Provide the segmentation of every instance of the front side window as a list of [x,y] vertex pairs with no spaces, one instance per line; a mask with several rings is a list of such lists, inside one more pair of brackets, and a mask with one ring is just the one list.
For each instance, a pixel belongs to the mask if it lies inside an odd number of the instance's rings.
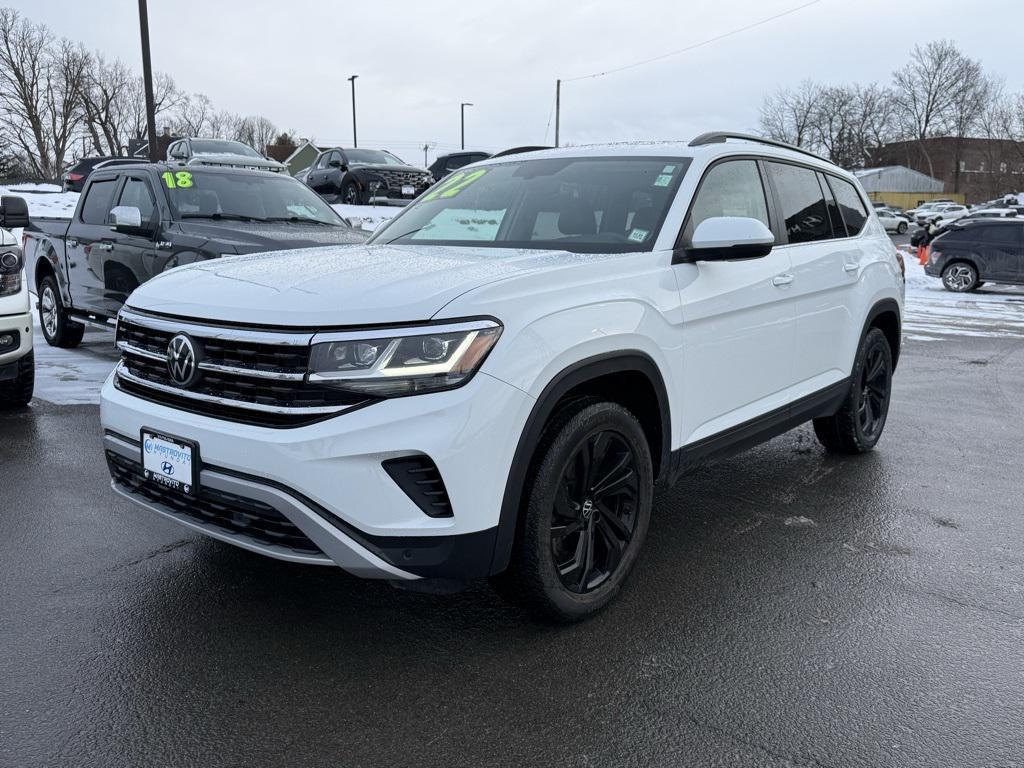
[[829,176],[828,181],[839,206],[841,214],[846,226],[849,236],[855,236],[861,232],[867,220],[867,212],[862,199],[853,185],[849,182],[834,176]]
[[768,212],[764,190],[756,161],[746,159],[726,161],[715,165],[706,173],[692,205],[684,237],[688,242],[699,223],[711,217],[741,217],[754,218],[769,226]]
[[778,195],[789,244],[796,244],[820,241],[833,237],[832,228],[823,194],[814,171],[803,167],[781,163],[767,162],[766,168],[775,190]]
[[113,206],[113,197],[117,184],[117,178],[97,180],[91,184],[82,206],[81,219],[83,223],[98,225],[106,224],[109,212]]
[[138,208],[143,222],[151,221],[153,216],[155,204],[152,194],[147,183],[141,179],[131,178],[127,179],[120,195],[119,206],[129,206]]
[[499,248],[551,249],[595,253],[624,253],[651,250],[673,198],[690,162],[688,158],[642,157],[577,157],[571,158],[522,159],[494,165],[459,170],[432,187],[398,217],[372,237],[370,243],[472,245]]

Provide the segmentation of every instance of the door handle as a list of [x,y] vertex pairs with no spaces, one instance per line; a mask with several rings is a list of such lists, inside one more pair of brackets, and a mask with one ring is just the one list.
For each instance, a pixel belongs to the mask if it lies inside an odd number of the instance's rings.
[[793,275],[789,274],[781,274],[783,275],[778,275],[772,278],[772,285],[779,287],[785,286],[791,284],[794,279]]
[[109,243],[102,242],[98,243],[94,246],[97,250],[108,252],[113,250],[113,244]]
[[859,270],[859,265],[855,263],[848,263],[844,265],[844,271],[850,273],[855,272]]
[[79,245],[79,241],[76,239],[67,239],[66,241],[66,245],[70,247],[76,247]]

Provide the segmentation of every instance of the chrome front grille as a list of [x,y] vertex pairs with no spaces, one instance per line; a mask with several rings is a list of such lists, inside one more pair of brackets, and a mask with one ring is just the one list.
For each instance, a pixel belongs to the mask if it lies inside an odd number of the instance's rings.
[[[115,381],[122,390],[166,405],[229,420],[274,427],[297,426],[334,415],[366,401],[366,397],[307,382],[307,374],[312,334],[216,327],[123,310],[118,321],[117,345],[122,354]],[[171,339],[184,333],[195,348],[197,373],[186,385],[174,379],[168,364],[168,350]]]

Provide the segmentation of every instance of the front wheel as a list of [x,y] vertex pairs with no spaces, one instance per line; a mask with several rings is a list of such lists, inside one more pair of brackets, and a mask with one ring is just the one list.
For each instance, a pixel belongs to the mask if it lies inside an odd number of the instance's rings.
[[829,453],[857,454],[866,452],[874,448],[880,438],[886,422],[891,393],[893,366],[892,350],[884,333],[879,328],[871,328],[865,336],[857,355],[852,373],[849,392],[838,412],[832,416],[814,419],[813,424],[816,437]]
[[908,228],[908,224],[904,222],[900,222],[897,227],[897,233],[901,235],[906,233]]
[[30,352],[14,364],[14,379],[0,380],[0,409],[18,408],[27,405],[32,398],[34,389],[34,353]]
[[532,462],[532,480],[525,490],[521,514],[523,518],[508,570],[491,580],[500,594],[545,619],[563,622],[579,621],[596,613],[615,597],[635,564],[647,532],[653,496],[653,464],[644,432],[634,415],[618,404],[588,398],[566,407],[549,426]]
[[363,203],[361,194],[358,187],[355,182],[349,181],[344,184],[342,188],[340,197],[342,202],[349,205],[359,205]]
[[52,274],[44,277],[40,285],[39,298],[39,318],[44,337],[49,345],[64,348],[72,348],[79,345],[83,337],[85,329],[84,325],[70,320],[64,307],[56,280]]
[[978,281],[978,273],[974,266],[966,262],[956,262],[945,267],[942,273],[943,286],[948,290],[954,292],[970,292],[976,288]]

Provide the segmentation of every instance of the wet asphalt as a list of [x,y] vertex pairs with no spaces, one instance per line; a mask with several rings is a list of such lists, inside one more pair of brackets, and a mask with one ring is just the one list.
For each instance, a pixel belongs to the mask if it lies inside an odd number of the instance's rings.
[[539,625],[480,586],[446,598],[409,594],[330,570],[277,562],[195,536],[112,495],[100,447],[97,407],[38,404],[22,413],[0,414],[0,767],[40,766],[989,766],[1024,766],[1024,339],[952,338],[905,344],[886,432],[876,452],[857,458],[827,457],[806,426],[659,492],[646,550],[627,588],[607,611],[583,625],[556,628]]

